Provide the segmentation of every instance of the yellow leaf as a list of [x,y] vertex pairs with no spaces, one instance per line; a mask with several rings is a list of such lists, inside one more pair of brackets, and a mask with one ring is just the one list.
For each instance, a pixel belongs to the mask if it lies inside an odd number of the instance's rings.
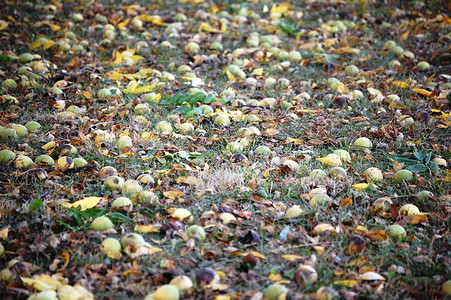
[[126,26],[130,23],[130,19],[130,18],[123,21],[118,24],[117,25],[118,29],[124,28]]
[[398,41],[401,42],[402,42],[406,41],[409,36],[410,32],[410,30],[407,31],[399,37]]
[[142,233],[146,233],[159,232],[159,229],[151,225],[137,225],[134,227],[134,231],[140,232]]
[[201,23],[199,27],[199,31],[212,32],[220,32],[220,30],[214,28],[209,24],[204,22],[202,23]]
[[288,254],[286,255],[282,255],[282,258],[290,262],[293,261],[300,259],[302,259],[305,257],[298,255],[292,255]]
[[63,204],[63,206],[77,209],[81,211],[95,207],[99,202],[99,201],[104,198],[100,197],[97,197],[93,196],[91,197],[87,197],[81,200],[77,201],[73,203],[67,203]]
[[342,94],[343,93],[348,93],[349,91],[349,89],[344,85],[340,83],[337,86],[337,91]]
[[138,82],[134,82],[130,87],[124,90],[124,93],[128,94],[133,93],[135,93],[136,88],[138,87],[140,83]]
[[352,288],[353,287],[359,284],[357,280],[350,279],[346,279],[348,280],[338,280],[333,282],[334,285],[340,285]]
[[175,200],[179,199],[180,198],[184,195],[184,192],[182,191],[171,190],[169,191],[163,192],[163,195],[168,198]]
[[243,255],[244,256],[250,254],[254,255],[254,256],[259,258],[266,259],[266,256],[263,254],[256,251],[246,251],[248,252],[244,252]]
[[47,40],[43,46],[43,50],[46,50],[52,47],[55,43],[51,40]]
[[290,137],[287,139],[288,143],[295,143],[297,145],[302,145],[305,141],[301,139],[291,138]]
[[358,191],[359,190],[367,189],[369,185],[368,183],[358,183],[360,184],[356,184],[352,185],[352,188]]
[[278,134],[279,132],[277,129],[273,128],[268,128],[266,131],[266,135],[271,136]]
[[55,141],[51,141],[47,143],[41,147],[44,150],[48,150],[55,147],[56,146],[56,142]]
[[264,72],[263,68],[257,68],[253,70],[253,74],[257,76],[262,76],[263,74],[263,70]]
[[424,89],[414,88],[413,87],[412,91],[416,92],[422,95],[429,97],[432,93],[433,92],[430,92]]
[[139,55],[134,55],[131,57],[134,63],[137,61],[144,59],[145,58]]
[[226,73],[229,81],[237,81],[236,77],[228,70],[226,70]]
[[40,39],[34,42],[28,47],[30,51],[31,50],[34,50],[43,46],[46,42],[45,40]]
[[115,54],[115,61],[114,59],[113,63],[121,63],[122,61],[122,55],[120,51],[116,51]]
[[134,89],[133,93],[146,93],[150,92],[154,90],[156,86],[156,84],[151,84],[153,85],[149,85]]
[[274,4],[270,11],[272,13],[278,13],[282,14],[286,12],[294,7],[292,4],[285,2],[278,5]]
[[369,93],[373,96],[382,96],[382,92],[380,90],[369,87],[368,89],[367,89]]
[[360,279],[369,281],[378,280],[386,280],[383,276],[375,272],[370,272],[372,271],[359,275]]
[[41,24],[49,26],[51,29],[51,30],[55,32],[60,30],[60,26],[53,24],[49,22],[44,22]]
[[327,165],[329,165],[337,167],[342,165],[342,161],[341,160],[338,156],[339,155],[334,154],[330,154],[325,157],[317,158],[315,158],[319,161]]
[[202,183],[204,182],[200,179],[193,176],[181,176],[176,179],[176,182],[181,183],[183,183],[191,185],[197,185]]
[[0,31],[2,31],[6,29],[8,27],[9,23],[3,20],[0,20]]
[[114,72],[109,76],[111,80],[122,80],[123,78],[123,74],[122,74],[117,71]]
[[280,281],[282,278],[283,277],[279,274],[270,274],[268,277],[269,280],[275,282]]
[[9,231],[9,228],[7,227],[3,229],[0,232],[0,239],[4,239],[3,240],[7,239]]
[[87,99],[89,100],[92,99],[92,94],[86,91],[85,91],[81,93],[84,95],[83,96]]
[[227,32],[227,24],[225,22],[221,22],[221,30],[224,34],[225,33]]
[[392,85],[402,88],[406,89],[409,88],[409,84],[405,83],[407,82],[399,81],[394,81],[393,80]]
[[34,275],[33,278],[29,278],[21,277],[21,280],[28,285],[32,286],[36,289],[40,291],[57,290],[58,287],[62,286],[63,281],[64,283],[64,278],[60,277],[61,276],[55,275],[51,276],[46,274],[37,274],[39,275]]

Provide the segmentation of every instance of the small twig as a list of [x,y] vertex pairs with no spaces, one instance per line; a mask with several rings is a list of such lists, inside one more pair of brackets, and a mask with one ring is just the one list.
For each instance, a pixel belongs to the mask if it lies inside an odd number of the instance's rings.
[[27,71],[28,71],[39,76],[43,78],[49,82],[53,82],[52,80],[44,76],[38,72],[31,69],[27,69]]

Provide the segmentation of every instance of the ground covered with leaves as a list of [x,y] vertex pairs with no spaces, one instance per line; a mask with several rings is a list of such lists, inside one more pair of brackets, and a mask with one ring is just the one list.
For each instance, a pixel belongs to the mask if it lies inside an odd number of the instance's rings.
[[451,158],[451,22],[446,1],[322,1],[308,0],[287,2],[264,0],[211,1],[206,0],[136,1],[7,1],[0,11],[0,299],[442,299],[451,294],[450,242]]

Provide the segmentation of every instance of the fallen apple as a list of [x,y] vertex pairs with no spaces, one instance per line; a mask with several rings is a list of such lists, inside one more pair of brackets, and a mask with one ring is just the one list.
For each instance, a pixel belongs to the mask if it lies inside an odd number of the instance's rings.
[[287,218],[294,218],[299,216],[303,214],[304,214],[304,212],[299,205],[295,205],[291,207],[286,211],[285,216]]
[[390,210],[391,204],[393,204],[392,200],[388,197],[382,197],[373,202],[371,209],[372,212],[376,212],[381,211],[386,212]]
[[124,179],[116,175],[111,176],[107,177],[104,183],[106,188],[113,191],[122,189],[123,186],[125,181]]
[[16,158],[16,154],[13,151],[5,149],[4,150],[0,150],[0,165],[4,165],[11,161],[15,158]]
[[224,114],[220,114],[215,118],[214,123],[219,126],[227,126],[231,124],[231,122],[228,116]]
[[321,169],[313,169],[309,174],[309,178],[311,178],[317,180],[322,179],[326,177],[327,177],[327,175],[325,171]]
[[118,197],[120,198],[116,198],[112,203],[112,207],[115,208],[130,207],[130,209],[133,205],[132,201],[127,197]]
[[447,281],[442,284],[442,291],[447,295],[451,295],[451,280],[449,280]]
[[114,228],[114,224],[112,222],[108,217],[104,216],[100,216],[93,220],[91,224],[91,229],[98,231],[105,231],[105,230]]
[[288,290],[284,285],[273,283],[275,284],[271,284],[266,290],[264,295],[264,299],[271,300],[278,300],[279,296],[288,292]]
[[172,216],[172,217],[180,221],[185,221],[183,220],[188,219],[192,217],[192,215],[190,211],[184,208],[177,208],[173,211]]
[[420,213],[420,211],[418,207],[412,204],[406,204],[402,206],[401,207],[399,210],[399,214],[408,216],[412,216],[419,215]]
[[219,216],[219,217],[222,221],[225,225],[226,224],[232,221],[236,221],[236,217],[233,214],[225,212],[226,213],[221,213]]
[[128,233],[121,239],[120,243],[123,249],[130,245],[135,246],[145,243],[145,242],[144,238],[140,235],[136,233]]
[[400,225],[394,224],[396,225],[391,225],[386,228],[386,230],[385,230],[389,237],[393,239],[393,240],[397,240],[402,238],[406,236],[406,232],[404,228]]
[[170,122],[166,121],[159,121],[156,126],[156,130],[163,133],[172,133],[173,131],[172,124]]
[[143,191],[143,188],[140,182],[136,180],[126,180],[122,186],[122,192],[124,196],[129,197],[133,197],[137,194]]
[[396,172],[393,178],[395,182],[404,181],[412,181],[414,178],[413,174],[411,171],[407,170],[400,170]]
[[202,226],[196,225],[192,225],[186,229],[186,232],[189,238],[195,238],[202,242],[206,239],[206,235],[205,231]]
[[34,121],[30,121],[25,124],[25,126],[29,132],[31,132],[35,130],[37,130],[41,128],[41,126],[38,122]]
[[358,138],[353,144],[355,149],[360,150],[370,149],[373,147],[372,143],[369,139],[365,137],[360,137],[362,138]]
[[16,168],[27,168],[33,164],[33,160],[29,157],[25,155],[18,155],[15,160],[14,164]]
[[106,255],[112,255],[119,254],[121,251],[121,246],[120,241],[114,238],[107,238],[101,242],[101,253],[102,253]]
[[312,266],[308,265],[302,265],[294,272],[294,277],[297,283],[301,285],[309,285],[317,281],[318,276],[316,271]]
[[350,65],[345,68],[345,74],[349,76],[355,76],[359,74],[359,68],[357,66],[353,65]]
[[351,157],[348,151],[347,151],[343,149],[337,149],[332,153],[338,156],[342,162],[345,162],[350,163],[351,161]]
[[363,175],[367,176],[371,181],[378,182],[383,180],[383,176],[382,171],[378,168],[374,167],[370,167],[364,171]]
[[321,206],[325,206],[330,202],[332,202],[332,199],[326,194],[320,193],[316,193],[312,195],[310,199],[310,204],[312,207]]
[[341,167],[332,167],[328,172],[328,176],[334,179],[341,180],[343,180],[347,178],[347,174],[346,170]]
[[179,291],[184,292],[192,288],[193,287],[193,283],[191,279],[187,276],[182,275],[174,278],[168,283],[177,287]]

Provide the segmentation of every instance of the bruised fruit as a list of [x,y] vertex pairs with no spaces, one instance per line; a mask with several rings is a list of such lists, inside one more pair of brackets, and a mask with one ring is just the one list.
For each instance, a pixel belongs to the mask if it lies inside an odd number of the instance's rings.
[[16,168],[27,168],[33,164],[33,162],[31,158],[27,156],[23,155],[18,155],[14,163]]
[[419,208],[416,206],[412,204],[404,204],[399,210],[399,214],[409,216],[413,216],[421,214]]
[[371,207],[371,211],[374,212],[382,211],[385,212],[389,211],[391,206],[393,203],[389,197],[382,197],[373,202],[373,203]]
[[63,157],[58,158],[55,163],[55,169],[58,171],[63,172],[70,168],[72,168],[74,167],[74,163],[72,158],[65,156],[61,156]]
[[313,283],[317,281],[317,273],[315,269],[312,266],[308,265],[301,265],[295,272],[294,276],[297,283],[300,284],[308,285]]
[[114,226],[114,225],[110,219],[108,217],[104,216],[100,216],[93,220],[93,221],[91,224],[91,229],[98,231],[104,231],[108,229],[112,229]]
[[140,235],[135,233],[128,233],[121,239],[120,243],[123,249],[130,245],[136,246],[141,244],[145,243],[145,242],[144,238]]
[[328,172],[328,176],[334,179],[341,180],[343,180],[347,178],[347,174],[346,170],[341,167],[332,167]]
[[140,182],[139,182],[135,180],[129,180],[125,181],[122,187],[122,193],[127,197],[132,197],[139,193],[143,191],[143,189]]
[[16,156],[16,155],[13,151],[5,149],[4,150],[0,150],[0,165],[3,165],[14,159]]
[[372,166],[364,171],[363,175],[367,176],[371,181],[378,182],[383,180],[383,175],[381,170]]
[[114,175],[107,178],[104,183],[106,188],[113,191],[122,189],[123,186],[125,181],[124,179],[118,176]]
[[107,167],[103,167],[99,172],[99,174],[98,174],[101,179],[106,179],[111,176],[117,175],[117,169],[113,167],[109,166],[105,166]]

